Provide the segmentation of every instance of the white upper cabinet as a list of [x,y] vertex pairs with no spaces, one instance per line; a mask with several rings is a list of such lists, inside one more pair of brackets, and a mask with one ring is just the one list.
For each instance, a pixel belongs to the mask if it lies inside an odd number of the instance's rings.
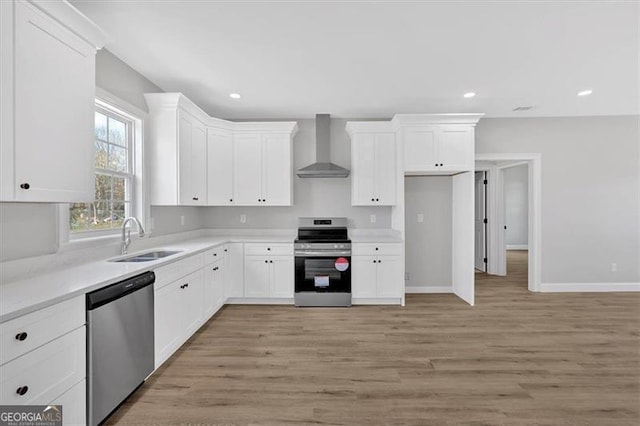
[[0,201],[51,202],[73,202],[94,201],[94,170],[95,52],[106,43],[106,36],[99,28],[66,2],[1,1],[1,48],[2,52],[0,90],[0,148],[1,168]]
[[396,201],[396,145],[395,136],[388,123],[376,122],[369,123],[365,122],[349,122],[346,127],[351,136],[351,157],[352,205],[357,206],[369,205],[386,206],[394,205]]
[[151,114],[151,141],[149,150],[152,186],[151,203],[155,205],[203,205],[218,206],[241,205],[265,205],[292,206],[292,140],[297,130],[297,122],[233,122],[217,119],[209,116],[180,93],[153,93],[145,95]]
[[401,114],[394,117],[392,121],[399,135],[404,157],[404,173],[408,175],[441,174],[445,175],[474,170],[475,157],[474,138],[474,126],[483,114],[419,114],[411,115]]
[[214,128],[209,128],[207,139],[207,166],[208,178],[207,182],[208,192],[207,200],[209,205],[234,205],[234,191],[233,187],[234,179],[234,145],[233,136],[230,131]]

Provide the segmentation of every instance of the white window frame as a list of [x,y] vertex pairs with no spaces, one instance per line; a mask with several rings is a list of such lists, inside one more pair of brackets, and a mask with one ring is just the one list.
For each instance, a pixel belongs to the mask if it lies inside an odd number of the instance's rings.
[[[97,87],[95,99],[97,107],[117,114],[127,119],[131,124],[130,134],[131,138],[129,157],[129,166],[132,173],[130,209],[129,214],[139,219],[146,231],[146,224],[149,223],[150,209],[145,196],[146,169],[144,163],[144,137],[148,114],[144,111],[119,98],[107,91]],[[106,230],[93,230],[74,232],[70,232],[69,204],[61,204],[58,210],[59,233],[58,237],[60,250],[68,246],[74,249],[101,245],[107,242],[120,240],[120,227]],[[107,171],[117,177],[117,172]]]

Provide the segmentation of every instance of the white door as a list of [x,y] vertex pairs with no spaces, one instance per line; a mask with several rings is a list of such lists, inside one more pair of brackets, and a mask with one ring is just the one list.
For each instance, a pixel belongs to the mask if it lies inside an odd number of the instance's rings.
[[292,204],[292,154],[289,135],[285,134],[263,135],[263,183],[262,192],[264,201],[260,204],[283,206],[288,206]]
[[183,337],[191,336],[200,326],[203,318],[203,298],[204,294],[202,270],[199,270],[179,280],[184,286],[181,290],[181,297],[182,309],[180,317],[183,321]]
[[194,205],[207,205],[207,152],[206,129],[200,122],[195,122],[193,128],[191,147],[191,165],[192,169],[190,187],[191,185],[191,200]]
[[276,256],[270,259],[273,263],[270,264],[272,274],[270,294],[271,297],[293,298],[294,294],[294,259],[289,256]]
[[443,165],[438,167],[440,170],[451,171],[466,171],[474,169],[474,135],[473,128],[468,126],[444,126],[440,131],[438,137],[438,162]]
[[182,300],[182,290],[180,287],[183,283],[180,281],[176,281],[161,288],[155,291],[154,298],[154,321],[155,367],[157,368],[178,348],[181,343],[181,338],[183,333],[181,320],[182,310],[181,306]]
[[352,256],[352,294],[354,298],[375,298],[377,295],[377,257],[371,256]]
[[262,198],[262,138],[260,134],[243,134],[234,136],[234,172],[233,176],[234,184],[234,203],[238,205],[263,205]]
[[36,7],[26,2],[15,2],[15,95],[14,99],[15,147],[14,157],[15,165],[15,199],[19,201],[74,202],[92,202],[95,197],[94,180],[94,164],[95,60],[95,49],[58,23],[42,14]]
[[485,185],[486,172],[475,172],[475,216],[474,220],[475,242],[475,268],[486,273],[486,222],[486,183]]
[[207,139],[207,184],[207,205],[221,206],[233,204],[233,138],[231,134],[209,128]]
[[269,297],[269,292],[270,274],[271,270],[267,259],[261,256],[247,256],[245,259],[245,274],[244,296],[249,298],[254,297]]
[[355,134],[352,143],[352,205],[376,205],[375,198],[375,178],[376,174],[375,151],[375,134]]
[[392,132],[387,134],[380,134],[376,135],[376,151],[375,155],[376,169],[376,205],[395,205],[396,183],[396,155],[395,136]]
[[417,127],[411,127],[403,129],[404,155],[404,172],[419,172],[431,170],[437,170],[436,164],[437,162],[437,126],[421,126]]
[[378,258],[377,271],[377,297],[401,298],[403,295],[404,284],[401,260],[400,256],[383,256]]
[[244,243],[228,243],[224,249],[224,298],[244,297],[244,294]]
[[453,293],[471,305],[474,304],[475,283],[474,270],[474,183],[474,173],[470,172],[456,174],[452,178],[452,229],[452,279]]

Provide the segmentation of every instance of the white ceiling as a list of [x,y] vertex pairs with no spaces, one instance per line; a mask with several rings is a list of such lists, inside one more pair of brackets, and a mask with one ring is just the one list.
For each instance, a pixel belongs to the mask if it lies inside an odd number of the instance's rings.
[[[614,115],[639,113],[639,14],[637,2],[521,2],[334,2],[300,1],[296,2],[130,1],[76,1],[71,2],[104,29],[114,40],[105,47],[165,91],[181,91],[213,116],[224,118],[306,118],[322,112],[341,117],[391,117],[394,113],[481,112],[494,117]],[[530,112],[512,112],[517,106],[535,106]],[[592,96],[577,97],[578,90],[593,89]],[[243,98],[234,101],[227,95],[238,91]],[[478,95],[467,100],[461,96],[471,90]]]

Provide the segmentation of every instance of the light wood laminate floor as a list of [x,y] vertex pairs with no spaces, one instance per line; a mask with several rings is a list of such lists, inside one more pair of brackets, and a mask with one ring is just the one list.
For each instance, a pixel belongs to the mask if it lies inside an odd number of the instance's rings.
[[108,420],[108,424],[304,425],[599,425],[640,425],[640,293],[587,293],[541,294],[526,291],[526,252],[509,252],[509,277],[494,277],[476,273],[476,306],[472,308],[453,295],[407,295],[407,306],[302,309],[289,306],[226,306],[159,370]]

